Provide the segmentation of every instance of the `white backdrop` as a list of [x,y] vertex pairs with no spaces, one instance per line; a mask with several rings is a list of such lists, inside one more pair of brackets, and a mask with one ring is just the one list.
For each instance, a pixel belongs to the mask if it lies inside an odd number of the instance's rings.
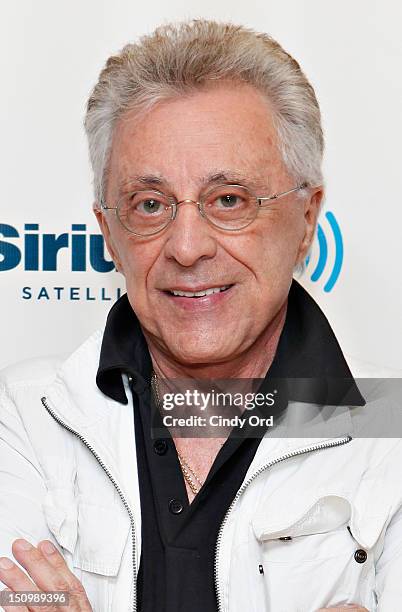
[[[82,125],[85,101],[107,57],[138,36],[163,22],[194,17],[207,17],[238,22],[270,33],[300,62],[317,92],[322,111],[326,138],[325,172],[328,198],[320,220],[321,247],[317,239],[302,282],[324,309],[345,351],[363,361],[401,370],[402,310],[401,264],[402,246],[402,180],[400,146],[402,139],[401,27],[402,6],[399,0],[331,0],[288,0],[236,2],[232,0],[183,0],[135,2],[128,0],[8,0],[1,3],[0,15],[1,107],[1,176],[0,243],[1,338],[0,367],[22,359],[46,354],[67,353],[104,322],[108,310],[125,283],[118,273],[93,270],[106,265],[97,238],[89,238],[99,233],[91,214],[92,188],[85,140]],[[43,269],[52,267],[52,245],[58,235],[61,248],[55,270]],[[89,243],[98,251],[90,263]]]

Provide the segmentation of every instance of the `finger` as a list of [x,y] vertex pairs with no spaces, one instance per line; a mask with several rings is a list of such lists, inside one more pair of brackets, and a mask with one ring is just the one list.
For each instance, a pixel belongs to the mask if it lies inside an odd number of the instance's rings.
[[12,591],[25,590],[39,590],[36,586],[17,564],[7,557],[0,557],[0,580],[9,587]]
[[[33,590],[49,591],[58,590],[68,590],[68,584],[49,563],[40,550],[24,539],[16,539],[12,545],[12,551],[14,556],[20,565],[25,568],[35,584]],[[9,586],[15,590],[15,586],[7,584]]]
[[0,603],[1,609],[5,612],[28,612],[28,608],[24,606],[18,606],[12,605],[12,608],[11,606],[7,606],[2,603],[5,600],[2,598],[2,594],[6,592],[13,593],[15,593],[11,590],[13,589],[7,588],[0,591]]
[[89,604],[84,587],[77,577],[72,573],[62,555],[53,544],[50,540],[45,540],[38,543],[38,547],[48,562],[65,582],[67,588],[63,590],[68,590],[70,594],[70,597],[75,597],[78,603],[87,603]]
[[[13,592],[15,596],[27,591],[40,593],[41,592],[36,585],[19,566],[8,558],[5,557],[0,559],[0,580],[11,588],[8,590]],[[22,612],[45,612],[50,608],[28,607],[20,606]],[[8,612],[15,612],[15,606],[10,604],[9,606],[3,606]],[[14,549],[14,541],[12,548],[14,556],[17,556]]]

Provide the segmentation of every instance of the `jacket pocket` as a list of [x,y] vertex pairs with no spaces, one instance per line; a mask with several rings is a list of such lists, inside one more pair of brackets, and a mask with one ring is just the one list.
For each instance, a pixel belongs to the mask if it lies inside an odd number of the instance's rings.
[[48,489],[43,505],[43,510],[49,527],[59,545],[71,554],[72,566],[91,572],[108,576],[116,576],[119,570],[130,528],[130,519],[117,504],[106,506],[93,503],[87,499],[75,497],[73,488],[65,487],[53,487]]
[[43,503],[42,508],[49,528],[58,543],[72,555],[75,548],[77,539],[77,522],[78,512],[77,501],[74,495],[74,491],[72,487],[61,487],[55,486],[49,487]]
[[[255,536],[264,546],[271,561],[285,562],[295,555],[299,561],[324,558],[342,553],[351,543],[351,536],[346,527],[351,519],[351,506],[347,499],[337,496],[327,496],[317,500],[307,509],[302,510],[301,514],[293,516],[293,522],[288,523],[268,521],[265,513],[255,517],[253,521],[253,528]],[[320,542],[326,542],[325,547],[320,546]]]
[[130,532],[130,519],[117,504],[105,505],[94,503],[82,496],[75,498],[73,488],[60,488],[56,487],[48,490],[43,507],[48,524],[57,542],[62,548],[62,552],[70,569],[80,581],[84,587],[93,610],[97,612],[113,612],[113,602],[115,590],[119,579],[118,575],[121,565],[127,540]]
[[76,545],[73,554],[73,565],[86,571],[109,576],[116,576],[119,570],[130,529],[129,517],[123,514],[118,506],[102,506],[81,500],[78,505],[77,528],[78,535]]
[[104,505],[92,502],[86,498],[79,497],[77,508],[77,540],[72,556],[72,569],[84,587],[93,610],[97,612],[113,612],[113,601],[122,584],[122,578],[119,573],[130,529],[129,517],[124,514],[124,509],[120,508],[118,504]]
[[387,521],[387,512],[374,516],[366,516],[358,512],[352,501],[341,495],[327,495],[317,499],[307,507],[299,507],[299,511],[295,510],[291,521],[271,518],[268,512],[258,513],[252,521],[253,533],[257,540],[260,558],[260,571],[264,584],[267,609],[290,612],[311,612],[320,608],[357,602],[371,611],[375,609],[375,551]]

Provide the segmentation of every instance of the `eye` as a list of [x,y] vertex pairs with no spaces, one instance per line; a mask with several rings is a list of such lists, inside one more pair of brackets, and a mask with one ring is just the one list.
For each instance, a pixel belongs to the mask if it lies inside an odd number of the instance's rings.
[[216,200],[216,204],[218,207],[229,208],[234,208],[240,205],[242,201],[242,198],[237,195],[228,193],[228,194],[223,195],[219,196]]
[[247,190],[239,186],[222,186],[215,189],[207,195],[205,205],[210,214],[224,214],[232,212],[232,211],[238,213],[248,207],[250,203],[250,196]]
[[162,212],[165,207],[163,203],[154,198],[150,198],[137,202],[134,201],[132,204],[136,210],[138,212],[145,215],[153,215]]

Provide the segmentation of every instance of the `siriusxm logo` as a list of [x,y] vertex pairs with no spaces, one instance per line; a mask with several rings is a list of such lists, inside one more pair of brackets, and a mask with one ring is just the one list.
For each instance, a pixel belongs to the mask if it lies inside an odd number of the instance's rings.
[[[337,221],[333,213],[328,210],[325,215],[334,244],[334,256],[328,277],[323,288],[325,292],[330,292],[333,288],[338,279],[343,263],[343,256],[344,252],[343,241],[341,231]],[[311,281],[316,282],[322,277],[326,268],[330,266],[328,255],[328,241],[323,226],[319,223],[317,228],[318,258],[316,265],[310,277]],[[310,255],[306,260],[306,268],[310,263],[312,258]]]
[[57,235],[52,233],[39,233],[39,224],[33,223],[24,224],[24,233],[19,232],[16,227],[6,224],[0,223],[0,271],[9,271],[21,265],[27,271],[56,271],[58,267],[58,256],[61,251],[69,251],[69,266],[72,271],[86,271],[88,266],[97,272],[105,273],[114,270],[114,265],[112,261],[105,259],[105,246],[102,234],[87,234],[86,224],[71,224],[71,231]]

